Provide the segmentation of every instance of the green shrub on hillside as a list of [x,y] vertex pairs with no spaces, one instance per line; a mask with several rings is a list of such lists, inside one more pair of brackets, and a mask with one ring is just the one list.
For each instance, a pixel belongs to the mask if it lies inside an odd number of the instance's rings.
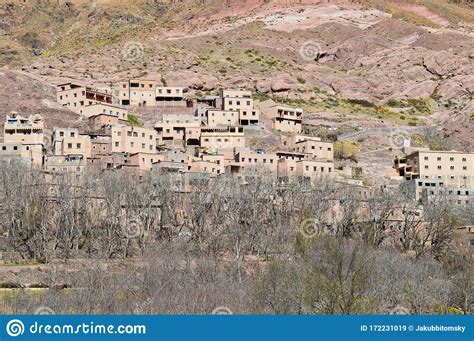
[[128,123],[133,126],[136,127],[142,127],[143,125],[143,124],[139,119],[139,118],[132,114],[128,114]]

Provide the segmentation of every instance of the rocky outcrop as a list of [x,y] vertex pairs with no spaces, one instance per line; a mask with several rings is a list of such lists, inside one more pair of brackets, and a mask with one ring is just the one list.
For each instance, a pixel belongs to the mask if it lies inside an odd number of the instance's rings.
[[424,59],[424,65],[427,70],[431,73],[438,76],[447,76],[454,75],[461,65],[468,61],[460,56],[456,56],[448,52],[442,51],[429,53]]
[[178,86],[186,88],[184,89],[189,89],[207,91],[211,91],[217,89],[219,86],[219,81],[216,77],[209,75],[198,74],[191,72],[170,72],[163,77],[165,81],[168,86]]
[[277,76],[271,83],[271,91],[276,92],[284,92],[298,87],[298,83],[297,82],[294,78],[289,75],[283,74],[285,75]]

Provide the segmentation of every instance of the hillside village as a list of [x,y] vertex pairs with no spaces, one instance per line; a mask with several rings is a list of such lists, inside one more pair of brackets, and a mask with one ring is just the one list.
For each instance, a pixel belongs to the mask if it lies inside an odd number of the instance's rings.
[[[205,96],[201,98],[188,98],[183,92],[183,88],[162,86],[160,81],[133,79],[118,84],[115,89],[102,90],[71,83],[57,85],[57,101],[64,108],[80,114],[87,120],[88,130],[65,127],[52,127],[52,136],[45,136],[45,125],[40,115],[25,117],[15,111],[6,116],[0,157],[4,162],[18,157],[27,165],[53,175],[67,173],[78,176],[87,169],[106,171],[134,170],[139,176],[151,171],[158,176],[162,173],[198,174],[211,178],[222,176],[236,176],[243,179],[260,174],[272,174],[275,180],[284,183],[299,181],[310,183],[324,176],[351,185],[363,191],[369,190],[360,177],[363,168],[346,166],[339,169],[334,166],[334,143],[317,137],[303,134],[302,122],[304,114],[302,109],[278,104],[270,101],[254,101],[251,91],[230,89],[222,91],[220,96]],[[458,205],[470,205],[474,195],[473,173],[474,165],[474,154],[451,151],[430,151],[423,148],[411,151],[410,155],[394,160],[395,174],[389,178],[394,183],[406,181],[412,185],[414,198],[420,199],[422,195],[434,195],[448,187],[451,200]],[[267,128],[282,134],[283,149],[274,151],[250,148],[246,142],[247,134],[256,134]],[[155,123],[153,128],[142,128],[140,123],[130,119],[128,107],[159,107],[165,114]],[[267,127],[261,119],[261,113],[271,118],[271,127]],[[192,114],[172,114],[180,108],[184,108]]]

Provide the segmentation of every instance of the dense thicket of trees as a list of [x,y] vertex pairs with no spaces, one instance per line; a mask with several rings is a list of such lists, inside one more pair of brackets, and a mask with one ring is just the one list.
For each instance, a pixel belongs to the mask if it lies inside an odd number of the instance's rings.
[[[191,188],[185,185],[180,175],[147,175],[140,180],[136,175],[124,172],[88,173],[79,178],[68,176],[47,176],[12,163],[0,165],[1,228],[11,249],[24,258],[51,265],[46,284],[50,287],[64,283],[73,287],[67,290],[50,290],[40,295],[24,291],[3,298],[0,308],[4,313],[30,313],[39,305],[48,306],[57,313],[178,313],[210,313],[216,306],[227,306],[236,313],[321,314],[385,313],[400,305],[412,313],[472,312],[473,305],[472,256],[453,247],[454,226],[472,223],[472,211],[455,209],[445,198],[420,203],[412,200],[401,190],[393,193],[377,189],[365,196],[352,187],[324,179],[313,185],[296,182],[286,186],[257,172],[245,182],[232,177],[214,179],[196,178]],[[56,270],[59,262],[83,266],[73,275]]]

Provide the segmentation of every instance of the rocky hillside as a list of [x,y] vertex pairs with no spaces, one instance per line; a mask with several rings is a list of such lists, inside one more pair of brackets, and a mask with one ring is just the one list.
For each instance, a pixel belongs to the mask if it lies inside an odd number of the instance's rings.
[[376,159],[391,160],[394,136],[389,132],[395,129],[410,138],[413,144],[473,151],[474,89],[474,8],[471,1],[448,2],[443,0],[397,1],[248,0],[244,1],[189,1],[129,0],[65,1],[61,0],[9,1],[0,0],[0,62],[5,68],[0,74],[0,85],[9,95],[0,99],[3,108],[35,106],[38,111],[52,110],[44,100],[31,101],[23,96],[14,97],[9,90],[14,76],[18,93],[29,92],[32,85],[49,88],[44,97],[51,96],[55,84],[71,79],[104,87],[130,77],[161,78],[164,84],[187,86],[190,93],[213,93],[224,87],[244,87],[254,90],[260,99],[269,99],[302,107],[307,111],[306,123],[336,128],[342,133],[341,140],[352,141],[360,152],[360,162],[370,165]]

